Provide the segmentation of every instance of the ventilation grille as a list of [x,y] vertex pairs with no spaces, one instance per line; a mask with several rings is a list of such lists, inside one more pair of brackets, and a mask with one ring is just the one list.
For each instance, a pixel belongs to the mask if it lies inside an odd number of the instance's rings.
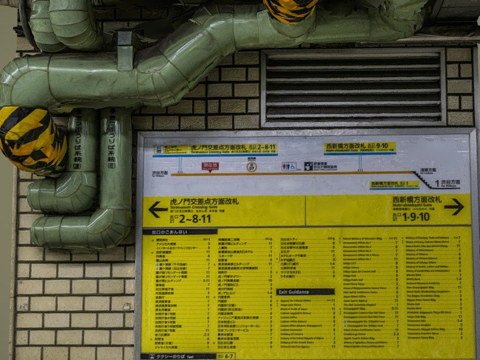
[[382,126],[396,126],[445,125],[444,56],[442,49],[413,49],[409,51],[402,49],[366,49],[329,52],[313,51],[264,51],[262,62],[262,124],[267,127]]

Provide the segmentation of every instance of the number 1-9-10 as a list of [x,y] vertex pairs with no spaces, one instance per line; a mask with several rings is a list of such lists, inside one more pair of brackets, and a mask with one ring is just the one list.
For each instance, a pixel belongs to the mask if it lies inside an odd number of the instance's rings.
[[413,212],[408,213],[406,212],[401,214],[401,219],[402,217],[404,221],[408,221],[415,222],[415,221],[426,222],[430,221],[430,213],[426,212],[417,213]]

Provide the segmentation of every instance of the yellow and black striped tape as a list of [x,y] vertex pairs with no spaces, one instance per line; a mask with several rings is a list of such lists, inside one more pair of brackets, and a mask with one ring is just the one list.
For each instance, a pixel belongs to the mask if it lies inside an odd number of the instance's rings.
[[16,166],[21,170],[34,173],[38,175],[49,175],[63,171],[66,165],[67,159],[66,155],[67,151],[67,140],[64,132],[58,129],[47,110],[12,106],[0,107],[0,149],[7,158]]
[[266,7],[271,16],[272,16],[277,20],[283,23],[288,24],[295,24],[304,20],[314,13],[315,7],[319,0],[263,0]]

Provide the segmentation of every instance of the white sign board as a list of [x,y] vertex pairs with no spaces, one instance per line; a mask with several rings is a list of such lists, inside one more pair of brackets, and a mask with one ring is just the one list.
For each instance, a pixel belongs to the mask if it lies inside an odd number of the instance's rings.
[[433,134],[406,132],[398,136],[386,133],[329,136],[314,132],[294,133],[212,133],[167,133],[139,138],[138,232],[137,359],[475,359],[474,251],[478,244],[476,228],[472,231],[472,216],[477,224],[476,174],[471,171],[477,155],[471,152],[475,139],[471,130],[453,134],[437,131]]

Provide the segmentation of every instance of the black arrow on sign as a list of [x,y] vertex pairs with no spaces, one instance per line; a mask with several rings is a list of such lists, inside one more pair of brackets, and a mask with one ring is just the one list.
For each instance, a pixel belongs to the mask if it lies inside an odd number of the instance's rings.
[[160,201],[156,201],[149,209],[149,210],[154,217],[156,218],[160,218],[159,214],[158,216],[157,213],[158,212],[164,212],[168,211],[168,208],[157,208],[157,204],[158,206],[160,203]]
[[464,208],[463,204],[460,203],[457,199],[453,198],[453,201],[457,204],[455,205],[445,205],[444,208],[447,209],[454,209],[458,210],[452,215],[454,216],[458,215]]

